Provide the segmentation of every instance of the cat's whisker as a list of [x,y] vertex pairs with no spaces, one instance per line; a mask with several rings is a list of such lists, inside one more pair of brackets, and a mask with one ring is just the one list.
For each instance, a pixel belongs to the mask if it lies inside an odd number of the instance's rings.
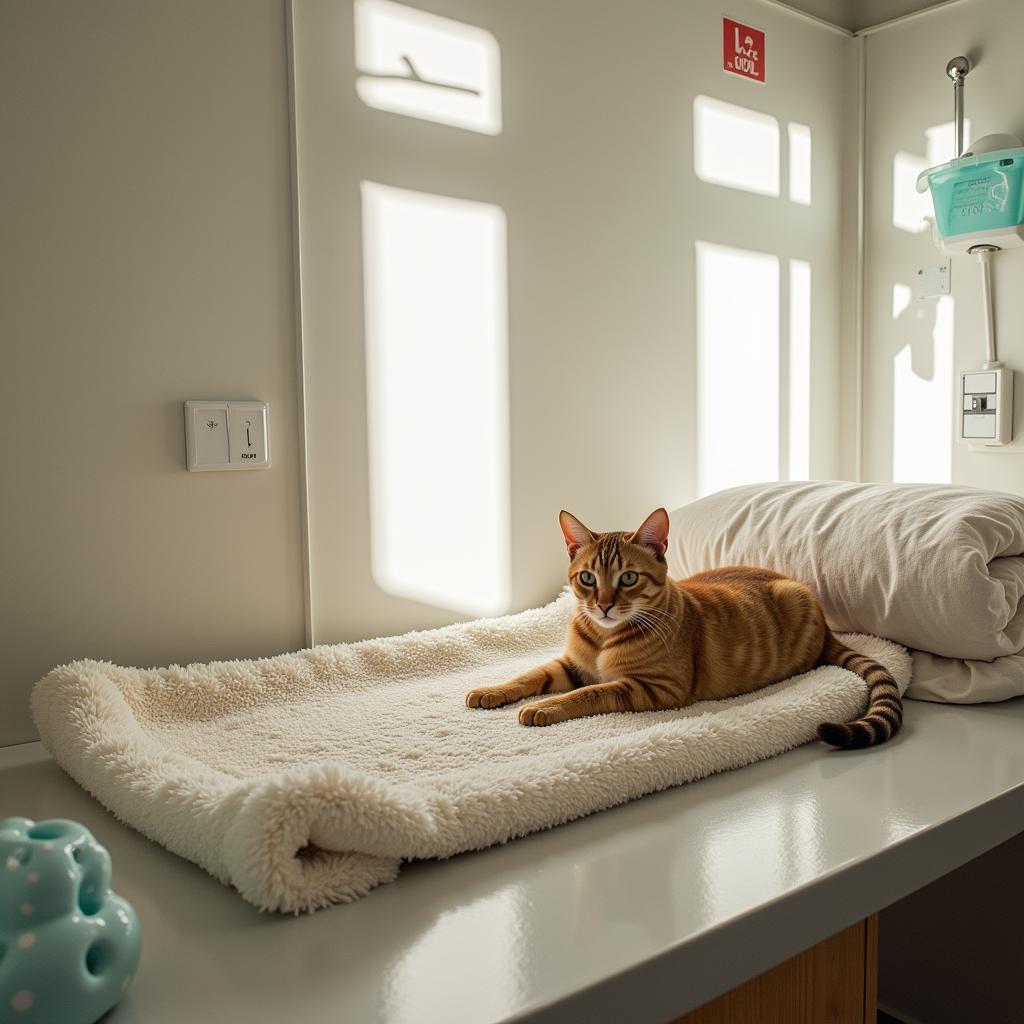
[[646,625],[654,635],[658,637],[661,642],[667,647],[669,638],[664,632],[648,621]]
[[635,621],[631,619],[626,622],[634,638],[637,634],[637,629],[639,629],[641,636],[646,637],[646,632],[641,623]]
[[655,617],[651,616],[645,612],[645,616],[646,620],[657,633],[667,639],[671,639],[671,634],[669,628],[667,627]]
[[641,616],[630,621],[635,621],[645,636],[658,635],[651,624]]
[[656,631],[648,624],[637,623],[645,639],[652,637],[657,638],[665,648],[666,652],[670,654],[670,650],[666,638]]
[[660,625],[659,620],[653,615],[651,613],[649,609],[641,609],[634,614],[653,625]]
[[665,650],[669,651],[669,641],[671,637],[668,631],[659,626],[655,620],[645,617],[645,622],[652,633],[660,639],[665,646]]
[[650,635],[646,632],[648,630],[659,639],[665,648],[667,653],[670,653],[667,635],[661,632],[654,622],[645,617],[645,613],[642,611],[637,615],[637,619],[645,628],[645,635]]
[[671,615],[662,609],[649,607],[642,610],[651,615],[675,623],[681,621],[676,617]]

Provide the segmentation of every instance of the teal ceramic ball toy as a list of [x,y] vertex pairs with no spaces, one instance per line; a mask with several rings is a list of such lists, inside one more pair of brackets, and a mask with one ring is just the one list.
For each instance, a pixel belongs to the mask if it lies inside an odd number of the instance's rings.
[[0,1023],[7,1024],[93,1024],[121,999],[135,973],[140,953],[140,928],[133,906],[110,890],[111,857],[84,826],[70,820],[56,819],[38,822],[16,817],[0,821]]

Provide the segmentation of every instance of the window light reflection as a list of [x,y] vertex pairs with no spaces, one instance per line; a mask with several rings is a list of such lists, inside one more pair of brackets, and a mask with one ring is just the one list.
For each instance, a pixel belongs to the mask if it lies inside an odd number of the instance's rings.
[[776,197],[780,195],[780,136],[778,120],[770,115],[718,100],[705,95],[698,95],[693,103],[694,131],[694,172],[703,181],[749,192]]
[[506,229],[504,213],[497,206],[366,183],[362,183],[368,417],[371,496],[371,550],[373,575],[382,590],[477,616],[505,612],[509,601],[509,498]]
[[386,0],[355,0],[356,66],[361,73],[355,84],[359,98],[370,107],[497,136],[501,130],[500,51],[496,39],[485,30]]
[[811,131],[808,125],[791,122],[788,126],[789,152],[789,197],[791,201],[806,205],[811,204],[811,179],[812,157]]
[[773,255],[698,241],[697,260],[698,387],[697,392],[698,442],[698,484],[701,495],[746,482],[779,479],[779,258]]
[[810,411],[811,389],[811,268],[808,262],[801,260],[789,260],[789,424],[788,470],[790,480],[804,480],[810,477]]
[[[935,321],[922,358],[915,361],[911,344],[904,345],[893,359],[893,418],[892,481],[900,483],[924,482],[947,483],[951,481],[954,409],[953,356],[954,300],[952,296],[940,296],[935,303]],[[925,319],[931,299],[917,304],[912,315],[916,319]],[[894,309],[897,300],[894,288]]]

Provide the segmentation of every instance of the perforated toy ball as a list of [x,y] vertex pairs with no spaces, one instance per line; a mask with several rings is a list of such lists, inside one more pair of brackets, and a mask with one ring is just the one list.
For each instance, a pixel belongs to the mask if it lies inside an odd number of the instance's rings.
[[7,1024],[93,1024],[122,998],[136,970],[140,953],[140,928],[132,905],[110,891],[111,861],[109,855],[84,826],[70,820],[56,819],[38,822],[16,817],[0,821],[0,1023]]

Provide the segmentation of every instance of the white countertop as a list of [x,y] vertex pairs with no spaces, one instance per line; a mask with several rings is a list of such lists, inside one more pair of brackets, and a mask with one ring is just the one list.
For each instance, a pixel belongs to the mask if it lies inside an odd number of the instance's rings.
[[894,742],[872,750],[840,753],[815,744],[760,764],[679,788],[487,851],[403,867],[399,879],[356,903],[297,918],[258,913],[234,892],[116,821],[64,775],[36,744],[0,749],[0,816],[65,817],[82,821],[114,857],[114,889],[134,903],[142,922],[144,951],[136,981],[109,1024],[162,1024],[214,1020],[221,1024],[317,1024],[471,1024],[505,1021],[663,1022],[713,997],[918,888],[1024,829],[1024,698],[999,705],[960,707],[909,702],[905,728]]

